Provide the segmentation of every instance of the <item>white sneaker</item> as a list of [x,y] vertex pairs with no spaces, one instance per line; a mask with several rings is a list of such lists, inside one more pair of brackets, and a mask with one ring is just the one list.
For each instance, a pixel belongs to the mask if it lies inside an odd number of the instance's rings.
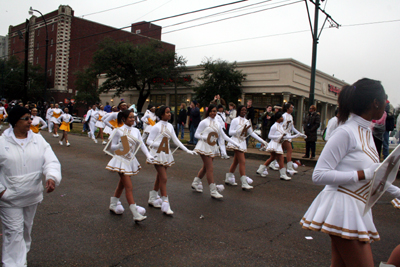
[[226,154],[220,156],[222,157],[220,158],[225,159],[229,159],[230,157]]
[[173,215],[174,213],[170,208],[169,200],[168,197],[162,197],[162,204],[161,211],[166,214],[169,215]]
[[107,143],[108,142],[104,141],[103,140],[102,145],[106,145]]
[[54,135],[52,136],[56,138],[58,136],[56,134],[52,134]]
[[149,192],[149,196],[148,205],[153,207],[156,208],[161,208],[162,204],[162,200],[161,199],[156,191],[153,190]]
[[248,183],[247,179],[248,177],[244,175],[243,177],[242,175],[240,179],[242,184],[242,189],[245,190],[253,189],[253,186],[250,186]]
[[70,145],[69,141],[68,143],[67,141],[66,146],[69,147]]
[[91,138],[91,134],[92,133],[88,132],[88,137]]
[[385,263],[387,262],[381,262],[379,266],[380,267],[395,267],[397,266],[390,264]]
[[120,201],[119,202],[119,198],[113,197],[111,197],[110,201],[110,205],[109,207],[110,211],[118,215],[122,214],[124,211],[124,209]]
[[224,197],[217,191],[217,187],[215,183],[213,183],[209,185],[210,189],[210,193],[212,198],[221,199]]
[[269,168],[271,168],[273,170],[277,171],[280,169],[276,167],[276,163],[277,163],[275,159],[274,161],[273,161],[269,164]]
[[93,138],[91,139],[97,144],[98,143],[97,139]]
[[62,145],[63,145],[63,141],[59,141],[59,144]]
[[59,136],[58,132],[55,136],[55,137],[59,137]]
[[193,189],[198,192],[202,193],[203,192],[203,188],[202,183],[200,178],[196,177],[195,177],[193,181],[191,186],[192,188]]
[[267,168],[266,168],[261,175],[263,177],[265,177],[269,174]]
[[293,162],[291,161],[289,162],[287,162],[287,170],[290,174],[294,173],[298,173],[297,172],[293,167]]
[[290,177],[286,175],[286,168],[283,168],[279,170],[280,174],[280,179],[287,181],[291,180],[291,179]]
[[235,186],[238,184],[235,181],[235,177],[233,173],[226,173],[226,175],[225,184]]
[[131,204],[129,207],[133,215],[133,219],[135,222],[139,222],[144,220],[148,217],[146,216],[144,216],[138,212],[136,204]]
[[256,172],[257,174],[262,175],[262,174],[266,168],[266,166],[262,164],[262,166],[261,164]]

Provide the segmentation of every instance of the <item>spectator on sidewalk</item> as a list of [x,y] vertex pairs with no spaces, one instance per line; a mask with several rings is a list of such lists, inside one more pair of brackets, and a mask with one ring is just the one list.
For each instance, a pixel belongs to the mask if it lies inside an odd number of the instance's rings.
[[270,129],[272,125],[271,122],[272,122],[272,118],[274,115],[274,113],[272,111],[272,105],[268,105],[266,108],[266,110],[261,117],[262,125],[262,139],[266,140],[269,142],[268,136]]
[[332,135],[333,131],[338,127],[338,109],[336,109],[335,112],[335,116],[331,118],[328,122],[325,134],[325,139],[323,140],[327,142]]
[[229,109],[230,110],[226,111],[226,117],[227,129],[227,133],[229,133],[229,131],[230,125],[233,119],[237,117],[236,105],[232,102],[230,102],[229,105]]
[[197,140],[194,135],[201,120],[199,107],[197,107],[198,103],[197,101],[193,100],[190,105],[190,123],[191,121],[190,128],[190,139],[188,143],[188,144],[192,144],[196,145],[197,144]]
[[221,105],[223,105],[225,110],[227,106],[226,103],[226,102],[223,98],[222,99],[218,93],[217,95],[215,95],[213,100],[210,102],[210,106],[211,104],[216,106]]
[[106,102],[106,105],[104,107],[104,111],[106,111],[108,113],[112,112],[111,111],[111,105],[110,107],[109,102]]
[[181,130],[181,139],[184,139],[184,127],[186,123],[187,117],[186,105],[185,103],[181,103],[180,109],[177,120],[177,136],[179,139],[179,133]]
[[[394,114],[394,109],[393,105],[391,105],[389,100],[386,100],[386,102],[385,111],[387,115],[385,123],[385,127],[386,127],[383,137],[383,150],[382,152],[384,160],[389,154],[389,132],[394,130],[394,126],[395,121]],[[388,97],[387,94],[386,97]]]
[[303,158],[309,158],[310,156],[310,150],[311,152],[311,159],[315,158],[316,145],[317,137],[317,129],[319,128],[320,124],[320,114],[316,111],[316,107],[315,105],[311,105],[309,109],[309,113],[306,116],[303,122],[303,126],[305,134],[308,137],[305,139],[306,143],[306,152]]

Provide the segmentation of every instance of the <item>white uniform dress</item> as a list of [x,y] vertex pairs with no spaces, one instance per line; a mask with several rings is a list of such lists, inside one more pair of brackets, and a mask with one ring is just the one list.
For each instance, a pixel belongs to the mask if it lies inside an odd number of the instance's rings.
[[52,109],[50,121],[55,124],[59,124],[58,120],[57,120],[61,115],[62,113],[63,115],[63,111],[62,110],[58,108],[53,108],[55,109]]
[[159,121],[158,117],[154,113],[150,111],[146,111],[145,115],[141,118],[142,122],[144,122],[144,133],[150,134],[148,133],[150,133],[153,126],[153,125],[150,124],[154,122],[154,124],[158,121]]
[[165,121],[159,121],[151,130],[150,134],[146,142],[150,149],[150,154],[154,157],[154,161],[147,161],[147,163],[151,164],[167,166],[168,167],[172,166],[175,162],[170,147],[170,140],[172,139],[174,143],[186,152],[190,152],[179,140],[176,136],[173,126],[169,123]]
[[8,115],[4,106],[1,106],[0,109],[0,119],[3,120],[8,116]]
[[264,144],[267,143],[255,133],[253,132],[252,127],[250,121],[245,118],[241,117],[236,117],[238,118],[233,119],[229,130],[229,135],[233,137],[230,138],[240,145],[239,147],[234,146],[232,143],[228,143],[227,148],[233,150],[238,150],[242,152],[247,152],[246,137],[251,136],[260,142]]
[[269,143],[266,149],[267,152],[274,152],[277,154],[283,154],[282,144],[283,142],[283,136],[286,132],[284,131],[282,127],[282,123],[279,123],[275,122],[273,126],[270,129],[270,133],[269,131],[268,137],[271,141]]
[[338,126],[338,119],[336,116],[332,118],[328,121],[326,132],[325,135],[325,141],[328,141],[329,139],[332,135],[334,131]]
[[107,112],[103,110],[99,110],[94,116],[95,116],[96,121],[95,125],[96,127],[104,129],[105,127],[105,123],[104,125],[103,118],[108,114]]
[[112,133],[113,129],[123,126],[123,124],[122,122],[119,126],[118,123],[118,116],[119,112],[110,112],[112,113],[108,113],[103,119],[103,121],[106,127],[104,130],[105,133],[110,134]]
[[46,118],[48,126],[49,133],[50,132],[52,132],[53,126],[53,122],[51,120],[52,115],[53,111],[53,108],[48,108],[46,112]]
[[217,141],[220,134],[225,141],[231,142],[235,145],[239,145],[226,135],[220,126],[217,120],[210,117],[207,117],[201,121],[195,133],[195,138],[199,139],[194,150],[196,152],[199,154],[208,156],[215,157],[220,155],[219,150],[219,146],[218,148]]
[[[374,225],[371,210],[363,217],[363,213],[371,184],[371,181],[365,180],[359,181],[357,171],[366,169],[375,163],[379,163],[379,158],[375,146],[371,131],[369,127],[370,122],[356,115],[352,114],[351,118],[343,125],[337,128],[336,132],[326,144],[316,165],[313,175],[313,180],[315,184],[326,185],[322,192],[317,196],[300,222],[302,228],[322,232],[351,240],[357,240],[367,242],[378,241],[380,237]],[[387,191],[397,196],[399,191],[397,187],[391,185]]]
[[[138,173],[141,168],[141,166],[135,156],[131,155],[129,163],[127,161],[119,159],[119,155],[114,155],[112,159],[109,162],[106,167],[107,170],[118,172],[130,176],[138,174]],[[128,126],[124,124],[123,126],[115,129],[116,133],[111,141],[111,149],[115,151],[116,150],[121,150],[121,136],[128,134],[139,140],[142,144],[140,148],[147,158],[151,157],[151,156],[147,148],[143,143],[142,136],[141,138],[140,132],[137,128]],[[131,150],[129,151],[135,151],[138,144],[137,144],[128,138],[129,143]]]
[[[39,116],[33,116],[32,122],[30,128],[34,133],[39,134],[39,129],[42,130],[48,127],[47,123]],[[39,126],[42,125],[41,127]]]
[[[291,136],[292,131],[297,134],[301,133],[296,129],[295,130],[293,118],[291,114],[285,113],[281,116],[285,119],[284,120],[282,124],[282,127],[285,132],[286,132],[286,136],[289,137]],[[291,142],[293,140],[289,139],[287,141]]]
[[89,130],[90,128],[89,136],[90,138],[95,139],[95,135],[96,127],[95,125],[96,121],[95,115],[96,117],[97,111],[92,109],[87,112],[85,120],[86,121],[88,122]]

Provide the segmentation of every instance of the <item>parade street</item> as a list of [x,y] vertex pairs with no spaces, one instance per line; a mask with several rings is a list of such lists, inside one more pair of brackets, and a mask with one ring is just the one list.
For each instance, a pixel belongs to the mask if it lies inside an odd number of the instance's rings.
[[[124,194],[120,197],[125,210],[123,216],[109,213],[109,203],[119,179],[118,174],[104,169],[111,157],[102,152],[104,146],[83,136],[69,135],[71,147],[59,146],[59,138],[54,138],[46,130],[41,133],[51,145],[61,164],[63,180],[52,194],[45,193],[44,200],[38,207],[32,233],[32,246],[28,256],[28,266],[234,266],[330,266],[331,253],[330,237],[326,234],[302,229],[299,222],[313,200],[324,187],[312,184],[312,167],[299,167],[298,172],[290,181],[279,180],[278,172],[272,170],[265,179],[255,173],[262,160],[248,159],[246,163],[247,175],[254,180],[252,191],[241,191],[238,169],[235,174],[238,187],[225,186],[223,201],[212,199],[205,177],[203,181],[204,193],[196,193],[191,188],[191,184],[202,164],[200,156],[192,156],[180,150],[174,153],[175,165],[168,169],[168,180],[167,187],[171,208],[174,212],[173,218],[163,215],[161,211],[148,206],[147,201],[155,179],[156,171],[153,166],[145,163],[145,157],[139,149],[137,157],[142,166],[140,173],[133,177],[133,194],[137,204],[146,208],[147,219],[135,225]],[[373,208],[374,221],[382,240],[371,245],[376,266],[387,259],[391,252],[399,243],[399,228],[400,210],[396,210],[390,202],[392,198],[386,193]],[[217,184],[222,184],[233,158],[228,160],[214,159],[214,176]],[[398,179],[394,184],[400,186]]]

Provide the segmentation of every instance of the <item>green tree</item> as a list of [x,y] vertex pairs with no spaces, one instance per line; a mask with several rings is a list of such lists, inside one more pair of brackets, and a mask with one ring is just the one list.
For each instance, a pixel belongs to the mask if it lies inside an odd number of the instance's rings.
[[97,77],[94,71],[90,67],[80,71],[75,72],[76,78],[75,85],[78,92],[75,100],[78,106],[83,106],[88,107],[88,105],[91,105],[98,101],[100,101],[99,96],[99,92],[97,86]]
[[117,42],[111,39],[107,39],[100,44],[100,49],[95,52],[91,66],[96,74],[106,74],[106,80],[99,88],[100,93],[115,89],[114,96],[120,96],[123,92],[133,89],[139,91],[139,98],[137,104],[138,111],[140,112],[146,100],[150,95],[152,88],[162,86],[161,83],[156,82],[156,80],[166,80],[170,77],[169,72],[174,66],[175,53],[164,49],[161,42],[157,41],[153,41],[145,44],[138,45],[127,42]]
[[242,92],[241,85],[244,80],[246,75],[236,69],[236,62],[230,63],[221,59],[213,60],[211,58],[207,58],[207,60],[200,65],[203,69],[202,73],[199,77],[200,85],[195,88],[195,99],[203,106],[208,106],[216,94],[219,94],[227,103],[232,102],[236,103],[241,96]]
[[[22,99],[25,93],[23,79],[24,81],[24,62],[20,62],[14,55],[8,60],[0,60],[0,95],[5,98],[9,100]],[[40,66],[38,65],[33,66],[33,65],[29,63],[28,68],[28,87],[27,94],[26,98],[31,101],[37,101],[43,99],[44,88],[43,84],[44,80],[44,75]]]

